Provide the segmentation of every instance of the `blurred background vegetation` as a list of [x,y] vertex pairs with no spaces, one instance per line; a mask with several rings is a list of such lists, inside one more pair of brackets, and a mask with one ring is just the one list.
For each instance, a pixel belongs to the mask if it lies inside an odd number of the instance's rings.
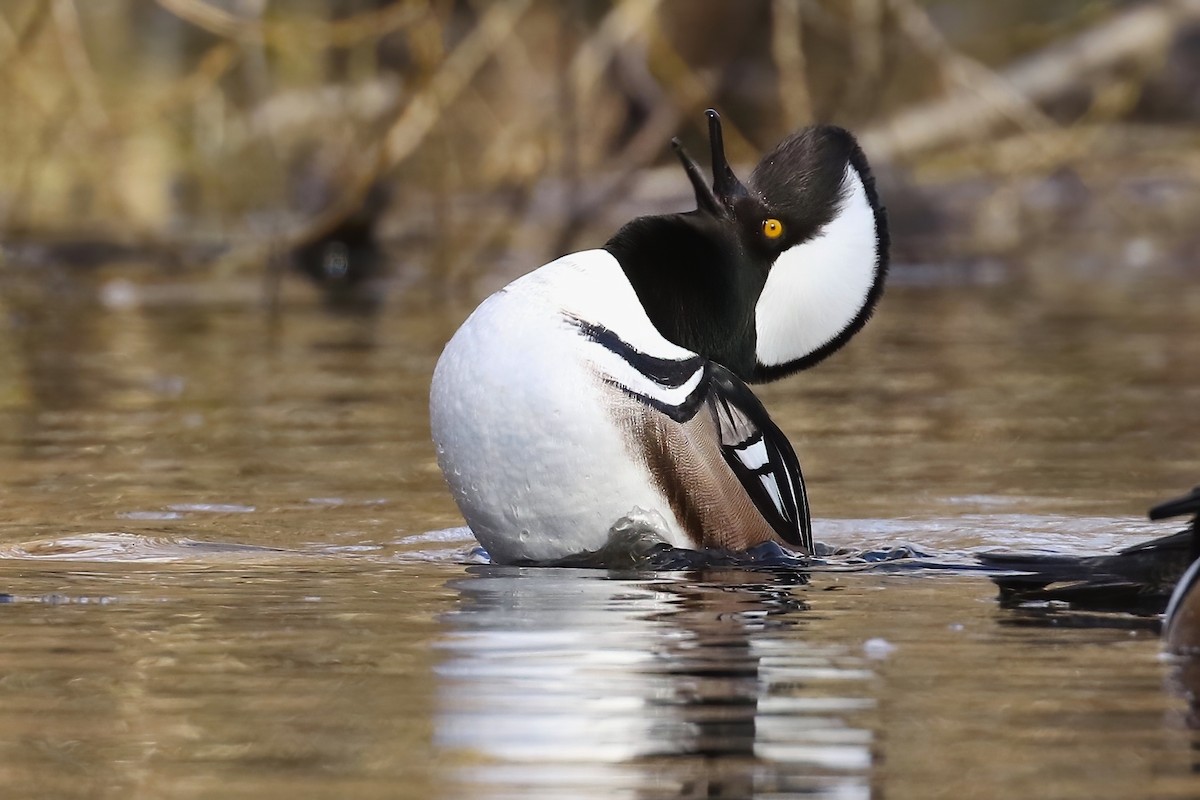
[[714,106],[724,115],[731,158],[745,170],[788,130],[818,120],[854,128],[878,171],[893,221],[897,267],[984,277],[1007,267],[1109,280],[1155,271],[1194,272],[1200,198],[1200,0],[1141,2],[1065,0],[286,0],[4,0],[0,13],[0,232],[6,266],[138,260],[169,271],[203,270],[208,275],[280,274],[291,264],[334,293],[381,276],[432,275],[452,290],[482,281],[487,289],[571,249],[597,245],[637,213],[686,208],[691,195],[666,143],[677,134],[705,161],[703,108]]

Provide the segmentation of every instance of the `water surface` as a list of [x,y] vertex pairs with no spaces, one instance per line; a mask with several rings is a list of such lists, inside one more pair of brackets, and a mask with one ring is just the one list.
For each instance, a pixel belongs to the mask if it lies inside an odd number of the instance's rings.
[[480,561],[439,477],[427,431],[427,385],[438,350],[477,297],[449,303],[421,284],[395,291],[373,319],[332,314],[300,292],[273,319],[256,300],[256,286],[218,294],[209,283],[115,284],[132,273],[6,277],[0,302],[6,333],[0,341],[0,783],[11,797],[783,798],[788,797],[1193,797],[1200,793],[1186,666],[1161,658],[1153,619],[999,607],[987,576],[965,568],[979,548],[1099,552],[1175,529],[1142,521],[1145,508],[1200,481],[1200,293],[1188,286],[894,285],[865,334],[820,369],[763,389],[762,398],[799,450],[821,541],[857,550],[910,545],[927,557],[911,567],[813,573],[719,569],[648,573],[494,567]]

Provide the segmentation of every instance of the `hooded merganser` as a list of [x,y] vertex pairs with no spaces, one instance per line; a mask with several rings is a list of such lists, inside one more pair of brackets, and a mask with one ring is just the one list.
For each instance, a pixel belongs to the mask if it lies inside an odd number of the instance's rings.
[[719,115],[708,111],[713,177],[711,189],[677,140],[672,143],[696,195],[697,211],[634,219],[601,248],[567,255],[509,284],[478,307],[448,343],[435,368],[431,391],[431,426],[441,469],[469,526],[496,563],[546,562],[599,550],[613,530],[640,523],[676,547],[741,550],[770,540],[802,552],[811,552],[810,519],[802,476],[794,451],[745,382],[772,380],[811,366],[839,348],[866,323],[881,293],[887,265],[887,222],[866,160],[850,132],[831,126],[810,127],[791,135],[765,156],[744,185],[726,162]]
[[[1150,614],[1161,614],[1188,567],[1200,554],[1200,487],[1195,487],[1190,494],[1161,503],[1148,510],[1149,519],[1157,521],[1190,513],[1198,515],[1188,528],[1177,533],[1133,545],[1110,555],[1083,556],[1005,553],[987,553],[980,556],[982,563],[989,567],[1020,572],[993,578],[1000,588],[1000,600],[1005,604],[1052,601],[1065,602],[1078,609],[1116,611]],[[1196,610],[1200,614],[1200,599]]]

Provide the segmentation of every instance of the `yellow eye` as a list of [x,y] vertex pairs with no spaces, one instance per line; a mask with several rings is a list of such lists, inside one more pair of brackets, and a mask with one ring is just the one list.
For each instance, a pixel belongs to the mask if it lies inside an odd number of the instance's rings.
[[783,235],[784,229],[783,225],[778,219],[770,218],[763,221],[762,226],[762,233],[768,239],[777,239]]

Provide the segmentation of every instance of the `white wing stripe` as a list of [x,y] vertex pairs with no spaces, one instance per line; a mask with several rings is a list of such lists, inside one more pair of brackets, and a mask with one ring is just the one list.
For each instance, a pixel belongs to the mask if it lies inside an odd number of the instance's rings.
[[682,405],[696,389],[704,378],[705,371],[702,363],[698,367],[685,382],[678,386],[666,386],[649,378],[619,356],[605,349],[597,348],[597,352],[593,356],[593,361],[604,375],[622,388],[635,394],[650,398],[664,405],[673,406]]
[[762,469],[764,465],[768,464],[769,457],[766,445],[763,439],[759,438],[750,444],[739,444],[734,448],[740,461],[750,470],[756,472]]
[[760,480],[770,496],[775,507],[785,519],[788,518],[783,506],[782,500],[780,496],[778,484],[773,473],[769,473],[760,476]]

